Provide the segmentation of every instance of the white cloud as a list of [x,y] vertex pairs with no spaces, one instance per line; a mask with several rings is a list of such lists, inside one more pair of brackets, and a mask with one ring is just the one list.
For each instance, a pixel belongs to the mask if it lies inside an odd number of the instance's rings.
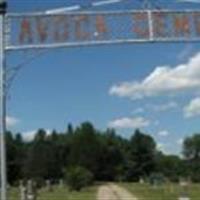
[[6,123],[8,127],[12,127],[19,123],[19,119],[15,118],[16,117],[7,116],[6,119]]
[[117,85],[111,86],[109,93],[112,95],[116,95],[122,97],[127,97],[133,99],[140,99],[140,98],[156,96],[161,95],[177,94],[177,92],[197,91],[197,89],[200,89],[200,53],[198,53],[187,62],[187,63],[179,65],[173,68],[170,66],[158,66],[154,71],[141,81],[123,82]]
[[[39,130],[32,130],[30,131],[29,131],[22,133],[23,139],[28,142],[33,140],[35,136],[38,131]],[[52,131],[53,130],[47,129],[45,129],[45,130],[48,136],[49,135],[50,135]]]
[[38,130],[31,130],[33,131],[29,131],[22,133],[23,137],[25,141],[29,141],[33,140],[37,131]]
[[135,109],[132,113],[133,114],[140,114],[144,112],[145,111],[144,108],[139,108]]
[[165,137],[169,136],[170,135],[169,131],[165,130],[161,130],[163,131],[158,132],[158,136]]
[[183,138],[179,138],[181,139],[177,140],[177,144],[181,146],[183,145],[184,141],[184,139]]
[[200,97],[198,98],[196,98],[192,100],[191,101],[186,107],[185,105],[184,112],[184,116],[187,118],[195,117],[196,116],[200,116]]
[[179,105],[175,102],[172,101],[165,104],[157,105],[152,105],[152,109],[157,112],[164,112],[175,108]]
[[160,151],[164,151],[165,149],[165,144],[158,142],[157,145],[157,149]]
[[157,148],[158,150],[163,152],[165,155],[169,155],[174,154],[173,150],[170,144],[161,142],[157,142]]
[[138,117],[132,118],[125,117],[123,118],[117,119],[111,122],[110,122],[108,126],[112,128],[141,128],[149,126],[150,122],[150,121],[142,117]]

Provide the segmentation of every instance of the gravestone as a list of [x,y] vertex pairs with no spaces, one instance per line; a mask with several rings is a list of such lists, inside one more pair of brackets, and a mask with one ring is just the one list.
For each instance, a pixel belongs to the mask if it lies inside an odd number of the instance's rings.
[[64,186],[64,182],[62,178],[61,180],[60,178],[59,183],[60,188],[63,188]]
[[140,184],[144,184],[145,182],[143,178],[140,178],[139,182]]
[[34,184],[34,183],[32,180],[28,180],[27,185],[27,200],[36,200],[37,198],[36,188],[36,184]]
[[156,189],[160,186],[162,186],[165,182],[165,178],[162,174],[158,173],[154,173],[150,175],[149,179],[150,183],[153,187],[155,189]]
[[21,180],[19,183],[20,196],[20,200],[27,200],[27,190],[25,186],[24,187],[24,182]]
[[50,180],[46,180],[46,187],[48,192],[53,192],[53,189],[52,184]]
[[181,196],[177,199],[180,200],[189,200],[191,199],[187,196]]
[[180,200],[190,200],[189,193],[188,189],[189,191],[189,184],[188,180],[184,179],[180,179],[179,184],[181,188],[181,193],[179,198],[177,199]]

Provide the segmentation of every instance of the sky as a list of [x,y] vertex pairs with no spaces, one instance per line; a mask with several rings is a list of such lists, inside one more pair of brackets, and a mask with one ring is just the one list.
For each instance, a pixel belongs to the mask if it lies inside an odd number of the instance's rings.
[[[156,140],[160,149],[167,153],[180,153],[182,144],[184,138],[195,133],[200,133],[200,58],[199,43],[169,43],[108,45],[87,47],[70,48],[50,50],[39,56],[32,62],[25,65],[18,74],[9,91],[7,106],[7,118],[8,128],[13,131],[23,133],[24,137],[28,138],[32,137],[38,128],[44,128],[49,132],[54,129],[61,131],[65,131],[69,122],[75,126],[85,121],[91,121],[98,129],[103,130],[107,128],[115,128],[118,134],[128,138],[133,134],[135,129],[139,128],[143,131],[153,136]],[[50,9],[77,4],[86,5],[90,1],[83,0],[8,0],[9,12],[26,12]],[[8,53],[7,57],[8,67],[15,67],[25,59],[37,52],[33,51],[16,52]],[[171,1],[160,0],[157,4],[163,8],[169,8],[176,9],[187,8],[196,9],[200,8],[200,4],[178,3]],[[137,8],[140,4],[134,0],[128,0],[117,5],[104,7],[101,9],[124,9]]]

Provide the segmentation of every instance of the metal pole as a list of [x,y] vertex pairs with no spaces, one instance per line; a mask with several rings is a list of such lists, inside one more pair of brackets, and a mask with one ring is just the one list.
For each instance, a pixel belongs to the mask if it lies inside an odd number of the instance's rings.
[[7,200],[7,181],[6,162],[6,147],[5,143],[6,123],[6,95],[5,90],[6,84],[5,63],[5,33],[4,35],[5,30],[4,26],[5,26],[4,20],[5,18],[6,8],[6,4],[5,0],[0,0],[0,154],[1,174],[1,200]]
[[148,12],[148,16],[149,30],[149,37],[150,41],[153,41],[154,39],[154,31],[153,22],[152,11],[150,10],[146,11]]

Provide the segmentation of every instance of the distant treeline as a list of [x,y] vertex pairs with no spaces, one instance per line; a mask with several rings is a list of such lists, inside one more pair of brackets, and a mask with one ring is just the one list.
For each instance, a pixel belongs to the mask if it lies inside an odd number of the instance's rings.
[[54,181],[64,178],[67,168],[74,167],[81,167],[87,169],[93,176],[95,181],[139,181],[141,177],[144,179],[156,174],[164,177],[172,181],[178,181],[180,177],[189,178],[193,181],[200,182],[200,135],[197,134],[191,137],[186,138],[183,144],[183,156],[171,155],[165,155],[156,148],[156,143],[152,136],[143,133],[139,130],[135,131],[130,139],[126,139],[116,134],[114,130],[109,129],[104,132],[95,129],[91,123],[87,122],[75,128],[70,125],[65,133],[59,133],[55,131],[48,135],[43,129],[39,129],[32,141],[25,141],[21,134],[13,134],[8,131],[6,135],[7,149],[8,179],[10,184],[14,184],[23,179],[27,179],[44,180],[48,179]]

